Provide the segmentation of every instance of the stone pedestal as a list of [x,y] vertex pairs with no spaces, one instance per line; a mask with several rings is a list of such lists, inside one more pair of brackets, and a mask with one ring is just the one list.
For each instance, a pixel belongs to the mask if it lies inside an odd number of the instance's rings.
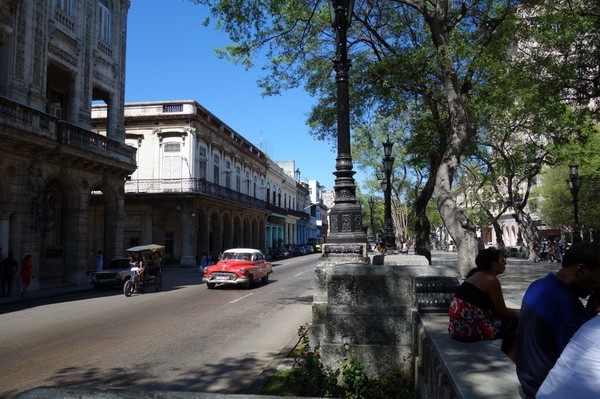
[[414,369],[415,320],[418,308],[415,281],[418,276],[435,276],[446,277],[452,280],[456,279],[458,273],[453,269],[427,266],[427,261],[424,257],[416,256],[398,255],[396,261],[404,260],[414,265],[389,265],[385,260],[383,265],[375,266],[365,262],[333,262],[329,259],[322,259],[316,269],[316,290],[313,303],[313,324],[311,328],[311,342],[320,347],[323,364],[337,370],[343,362],[353,359],[359,360],[368,376],[380,375],[396,368],[402,371],[408,382],[414,379]]

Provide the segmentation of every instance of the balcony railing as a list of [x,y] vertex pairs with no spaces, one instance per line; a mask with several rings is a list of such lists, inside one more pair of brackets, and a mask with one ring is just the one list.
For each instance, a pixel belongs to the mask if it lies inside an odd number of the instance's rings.
[[210,182],[205,179],[138,179],[127,181],[125,185],[125,192],[142,194],[146,193],[153,194],[174,193],[207,195],[213,197],[230,201],[259,209],[284,215],[293,215],[307,220],[311,217],[305,212],[282,208],[262,200],[236,191],[220,185]]
[[134,147],[106,138],[106,137],[81,128],[67,122],[59,121],[57,125],[58,139],[61,143],[95,153],[99,155],[108,156],[116,160],[128,163],[134,163],[136,151]]
[[0,126],[6,126],[19,131],[25,132],[36,137],[41,137],[85,151],[94,153],[110,159],[126,163],[135,166],[135,159],[136,149],[123,143],[118,142],[58,119],[46,113],[42,112],[0,96]]

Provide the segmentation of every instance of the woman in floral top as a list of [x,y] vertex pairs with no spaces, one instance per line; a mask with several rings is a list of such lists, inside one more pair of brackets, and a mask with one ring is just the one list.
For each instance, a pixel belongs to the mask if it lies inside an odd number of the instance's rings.
[[457,292],[451,303],[449,310],[450,321],[449,326],[449,333],[456,340],[470,342],[485,340],[502,339],[502,351],[514,361],[515,357],[517,328],[520,310],[507,308],[504,300],[500,283],[497,277],[505,271],[506,259],[504,252],[498,249],[490,247],[480,252],[475,261],[477,267],[471,270]]

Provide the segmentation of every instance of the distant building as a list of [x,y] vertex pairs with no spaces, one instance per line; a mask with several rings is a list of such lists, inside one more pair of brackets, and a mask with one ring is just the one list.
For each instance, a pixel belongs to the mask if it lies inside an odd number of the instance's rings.
[[[125,105],[126,142],[136,148],[139,168],[129,176],[125,188],[125,211],[127,216],[124,232],[125,246],[132,246],[149,242],[166,245],[166,261],[176,260],[185,265],[194,264],[205,253],[217,256],[226,249],[237,247],[252,247],[269,253],[274,247],[299,243],[306,238],[305,227],[309,218],[303,208],[309,191],[302,187],[259,149],[194,100],[130,103]],[[96,105],[94,109],[94,129],[103,132],[106,126],[106,105]]]
[[[90,278],[85,273],[93,269],[95,254],[101,248],[107,260],[123,254],[124,200],[124,182],[136,168],[136,149],[126,145],[123,124],[123,110],[125,67],[125,45],[129,0],[99,0],[62,1],[10,0],[0,2],[0,141],[3,147],[0,162],[0,246],[5,254],[11,249],[18,260],[28,253],[33,256],[35,283],[83,282]],[[91,114],[93,101],[107,104],[107,127],[102,135],[92,130]]]

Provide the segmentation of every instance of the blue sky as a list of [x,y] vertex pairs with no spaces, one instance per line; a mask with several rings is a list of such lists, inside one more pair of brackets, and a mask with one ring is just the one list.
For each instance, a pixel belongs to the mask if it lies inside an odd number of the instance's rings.
[[201,25],[208,12],[205,8],[184,0],[133,0],[129,11],[128,22],[126,74],[126,102],[177,100],[195,100],[275,160],[295,160],[303,179],[316,179],[328,189],[333,189],[336,152],[329,143],[315,140],[309,133],[305,121],[311,106],[315,101],[301,90],[286,91],[279,97],[262,97],[256,82],[261,73],[259,68],[247,71],[240,65],[234,65],[217,58],[213,49],[228,44],[226,34]]

